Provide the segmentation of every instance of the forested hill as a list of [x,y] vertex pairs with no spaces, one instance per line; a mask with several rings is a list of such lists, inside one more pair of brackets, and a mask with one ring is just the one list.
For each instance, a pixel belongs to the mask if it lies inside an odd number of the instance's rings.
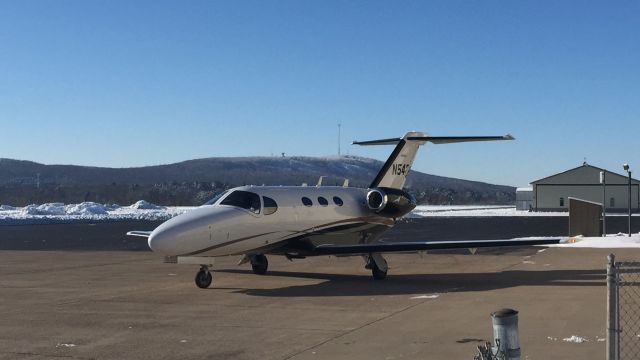
[[[172,164],[130,168],[112,168],[69,165],[46,165],[33,162],[8,159],[0,159],[0,204],[22,206],[32,203],[54,202],[73,203],[88,201],[107,203],[129,204],[141,199],[164,205],[196,205],[204,202],[216,192],[231,187],[250,184],[259,185],[298,185],[305,183],[315,186],[320,176],[324,176],[323,185],[342,185],[345,178],[350,180],[350,186],[367,187],[382,166],[382,161],[352,156],[335,157],[244,157],[196,159]],[[415,195],[420,203],[439,204],[513,204],[515,200],[515,188],[478,182],[431,175],[411,170],[405,188]]]

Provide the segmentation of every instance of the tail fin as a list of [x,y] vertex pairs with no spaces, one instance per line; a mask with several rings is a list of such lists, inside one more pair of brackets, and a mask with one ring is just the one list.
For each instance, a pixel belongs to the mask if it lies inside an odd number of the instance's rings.
[[402,189],[403,187],[419,146],[429,142],[436,144],[477,141],[514,140],[514,137],[510,135],[500,136],[460,137],[433,137],[421,132],[408,132],[401,138],[395,138],[367,141],[354,141],[353,144],[360,145],[391,145],[396,144],[395,148],[376,177],[368,188],[379,187],[385,187],[398,189]]

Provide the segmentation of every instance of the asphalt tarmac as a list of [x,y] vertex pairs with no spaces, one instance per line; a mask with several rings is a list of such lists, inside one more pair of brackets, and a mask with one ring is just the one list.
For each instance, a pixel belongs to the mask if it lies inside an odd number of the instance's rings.
[[[0,251],[0,359],[453,359],[472,359],[478,345],[492,338],[490,313],[504,307],[520,310],[520,336],[523,359],[603,359],[605,354],[606,293],[605,278],[606,256],[610,251],[602,249],[532,248],[521,248],[506,252],[489,251],[475,255],[463,254],[387,255],[391,267],[386,281],[373,281],[360,258],[319,257],[291,262],[279,257],[271,257],[268,276],[252,275],[248,265],[236,266],[237,258],[223,258],[215,264],[214,283],[210,289],[198,289],[192,281],[198,266],[165,264],[157,254],[139,251]],[[640,250],[616,250],[620,259],[640,259]],[[587,338],[587,342],[577,343],[563,341],[573,335]]]

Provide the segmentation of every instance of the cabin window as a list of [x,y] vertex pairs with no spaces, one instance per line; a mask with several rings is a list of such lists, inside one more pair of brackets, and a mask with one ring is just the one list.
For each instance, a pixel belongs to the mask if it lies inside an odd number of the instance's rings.
[[343,204],[343,202],[341,198],[340,197],[334,196],[333,198],[334,204],[338,206],[342,206]]
[[562,197],[560,197],[559,201],[559,205],[560,207],[564,207],[564,198]]
[[615,207],[615,199],[616,198],[612,197],[610,199],[610,207],[613,208]]
[[318,197],[318,203],[322,206],[327,206],[328,204],[328,200],[326,198],[322,197]]
[[263,197],[263,210],[265,215],[270,215],[276,212],[278,208],[276,201],[271,198],[264,196]]
[[248,210],[256,214],[260,214],[260,198],[257,194],[250,192],[237,190],[233,192],[221,201],[220,205],[226,205],[238,207]]
[[303,204],[308,207],[312,206],[313,204],[311,200],[312,199],[310,199],[306,197],[302,197],[302,199],[301,199]]
[[222,191],[224,192],[220,192],[214,195],[214,197],[207,201],[204,205],[212,205],[216,203],[219,200],[226,194],[229,192],[227,191]]

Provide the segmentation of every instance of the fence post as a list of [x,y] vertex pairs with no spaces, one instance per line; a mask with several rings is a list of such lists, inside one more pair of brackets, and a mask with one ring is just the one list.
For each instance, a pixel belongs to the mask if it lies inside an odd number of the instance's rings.
[[521,353],[519,342],[518,327],[518,311],[511,309],[501,309],[491,314],[492,318],[493,331],[494,335],[494,342],[499,341],[499,347],[497,350],[505,354],[505,360],[519,360]]
[[615,258],[614,254],[610,254],[607,258],[608,259],[607,268],[607,336],[606,340],[607,348],[606,360],[619,360],[619,354],[618,303],[618,292],[617,275],[615,265]]

